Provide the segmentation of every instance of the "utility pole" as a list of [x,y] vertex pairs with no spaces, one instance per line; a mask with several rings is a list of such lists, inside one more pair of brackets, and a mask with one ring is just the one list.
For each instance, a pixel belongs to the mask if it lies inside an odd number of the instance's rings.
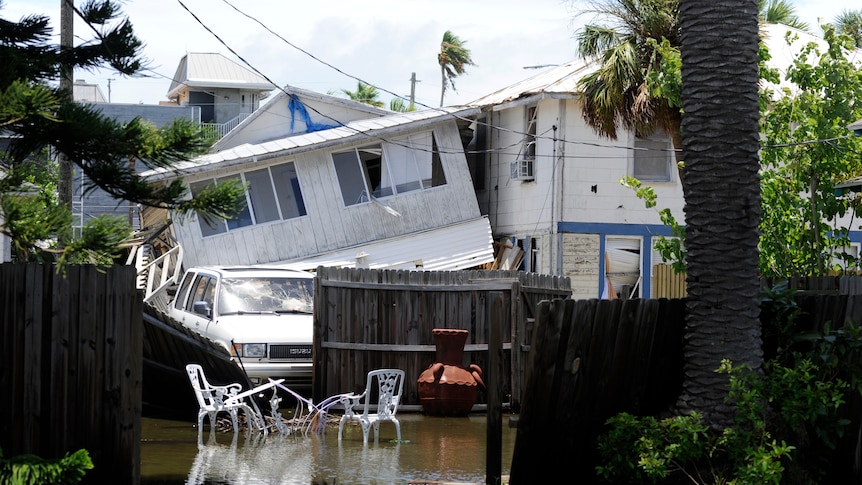
[[415,105],[415,86],[417,82],[421,82],[416,79],[416,75],[414,71],[411,74],[411,79],[410,102],[410,108],[413,108]]
[[[58,153],[59,172],[58,193],[59,202],[72,212],[72,163],[63,153]],[[61,0],[61,22],[60,45],[61,51],[73,48],[73,26],[74,14],[72,0]],[[61,66],[61,74],[59,86],[62,93],[72,97],[73,93],[73,66],[65,61]],[[65,247],[65,242],[62,237],[58,241],[60,248]]]

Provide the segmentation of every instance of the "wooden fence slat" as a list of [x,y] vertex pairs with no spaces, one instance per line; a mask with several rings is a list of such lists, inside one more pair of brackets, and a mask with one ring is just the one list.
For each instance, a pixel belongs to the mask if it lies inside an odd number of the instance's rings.
[[0,385],[6,393],[0,404],[0,415],[5,417],[0,428],[0,446],[5,456],[33,454],[46,458],[58,458],[82,448],[87,449],[95,466],[84,478],[89,483],[139,483],[141,349],[141,296],[135,288],[135,267],[122,266],[98,269],[93,266],[68,266],[59,274],[54,265],[7,263],[0,265],[0,313],[3,341],[0,359]]

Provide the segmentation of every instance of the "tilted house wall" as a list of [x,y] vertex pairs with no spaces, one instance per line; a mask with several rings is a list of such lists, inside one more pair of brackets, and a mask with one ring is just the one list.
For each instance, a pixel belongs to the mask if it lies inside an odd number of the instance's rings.
[[[185,182],[194,190],[226,176],[251,184],[248,212],[235,221],[215,221],[220,230],[215,231],[198,217],[174,218],[174,234],[184,249],[184,265],[275,264],[311,269],[319,265],[404,268],[463,269],[493,261],[490,226],[479,210],[457,126],[479,111],[474,108],[451,108],[367,118],[332,128],[316,126],[317,130],[271,140],[272,126],[268,130],[267,141],[241,144],[197,158],[178,167]],[[368,162],[352,174],[361,180],[351,180],[348,172],[337,170],[333,154],[350,153],[358,147],[364,157],[382,153],[382,163],[390,177],[380,175],[380,160]],[[435,160],[434,183],[430,183],[431,168],[427,180],[406,182],[404,172],[415,163],[425,166]],[[376,181],[380,192],[369,198],[365,192],[347,199],[343,187],[362,183],[361,177]],[[253,200],[259,188],[272,183],[277,195],[266,203]],[[152,171],[145,176],[154,183],[178,176],[168,171]],[[289,117],[279,119],[285,134],[296,129],[296,111]],[[296,99],[305,105],[320,102],[321,96],[306,98],[300,94]],[[290,191],[296,199],[280,198]],[[310,111],[318,114],[323,108],[317,107]],[[446,181],[440,184],[440,169]]]

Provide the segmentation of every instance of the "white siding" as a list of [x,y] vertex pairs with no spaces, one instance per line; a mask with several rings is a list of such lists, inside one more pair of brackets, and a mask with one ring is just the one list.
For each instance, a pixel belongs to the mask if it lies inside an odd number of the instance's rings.
[[[475,219],[480,216],[455,122],[445,122],[432,127],[437,131],[439,148],[447,180],[445,185],[380,199],[381,203],[397,211],[401,216],[390,215],[380,204],[368,203],[344,207],[330,152],[369,143],[356,143],[332,149],[309,151],[287,158],[277,158],[243,166],[237,166],[208,173],[205,178],[224,176],[253,168],[291,161],[295,163],[307,215],[293,219],[249,226],[202,239],[197,221],[193,217],[176,223],[177,237],[186,249],[186,265],[221,264],[253,264],[278,262],[316,255],[375,241],[383,240]],[[188,175],[185,182],[200,180],[203,175]],[[427,131],[433,128],[427,125],[422,130]]]

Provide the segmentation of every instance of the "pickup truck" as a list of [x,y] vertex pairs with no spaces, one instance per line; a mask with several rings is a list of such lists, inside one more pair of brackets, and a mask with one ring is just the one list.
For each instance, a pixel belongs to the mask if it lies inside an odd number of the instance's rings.
[[313,312],[313,274],[305,272],[264,266],[207,266],[190,268],[186,271],[175,295],[168,308],[169,315],[186,327],[224,347],[244,370],[254,384],[266,382],[267,377],[285,379],[284,384],[297,391],[310,391],[312,372]]

